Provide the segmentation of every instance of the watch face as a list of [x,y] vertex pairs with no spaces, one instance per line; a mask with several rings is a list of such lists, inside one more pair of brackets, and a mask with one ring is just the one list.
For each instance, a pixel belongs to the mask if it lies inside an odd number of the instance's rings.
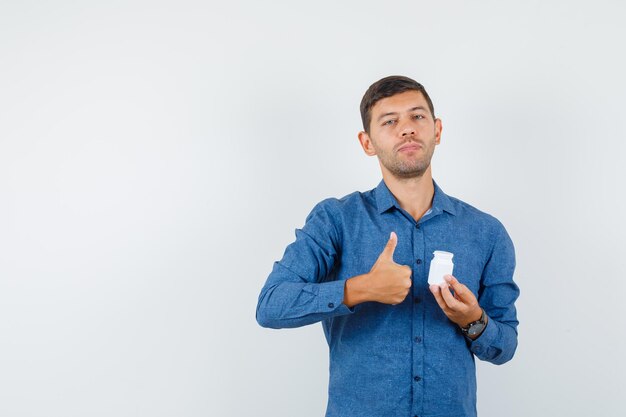
[[479,323],[472,324],[468,330],[468,334],[471,336],[474,336],[481,333],[485,326],[485,323]]

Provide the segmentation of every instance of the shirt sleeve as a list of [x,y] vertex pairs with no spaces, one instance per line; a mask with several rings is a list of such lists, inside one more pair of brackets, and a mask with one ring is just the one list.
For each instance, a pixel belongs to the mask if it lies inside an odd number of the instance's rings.
[[488,318],[488,323],[482,334],[475,340],[470,343],[470,349],[479,359],[499,365],[509,361],[513,356],[517,347],[517,329],[518,323],[516,309],[514,304],[519,295],[519,289],[513,280],[513,275],[515,267],[515,253],[513,244],[503,225],[499,224],[492,252],[483,272],[478,300],[479,304],[485,311]]
[[295,229],[296,240],[287,247],[281,260],[274,263],[273,268],[259,296],[256,314],[257,321],[262,327],[277,328],[299,327],[337,316],[351,313],[355,311],[343,304],[345,281],[327,280],[333,269],[338,258],[341,237],[334,222],[338,218],[332,214],[328,199],[315,206],[308,216],[302,229]]

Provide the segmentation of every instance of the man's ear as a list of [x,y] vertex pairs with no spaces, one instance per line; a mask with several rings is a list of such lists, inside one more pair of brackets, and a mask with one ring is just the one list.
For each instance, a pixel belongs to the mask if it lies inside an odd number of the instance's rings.
[[442,124],[442,123],[441,119],[437,118],[436,120],[435,118],[435,129],[436,145],[439,145],[441,140]]
[[368,156],[372,156],[376,155],[376,151],[373,146],[372,141],[369,135],[364,131],[360,131],[358,134],[358,138],[361,145],[364,151]]

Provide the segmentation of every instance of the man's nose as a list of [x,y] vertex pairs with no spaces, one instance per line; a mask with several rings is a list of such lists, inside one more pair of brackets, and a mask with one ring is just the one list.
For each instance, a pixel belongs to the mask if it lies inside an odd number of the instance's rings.
[[401,130],[400,131],[402,136],[411,136],[415,135],[416,132],[414,126],[410,123],[406,122],[401,126]]

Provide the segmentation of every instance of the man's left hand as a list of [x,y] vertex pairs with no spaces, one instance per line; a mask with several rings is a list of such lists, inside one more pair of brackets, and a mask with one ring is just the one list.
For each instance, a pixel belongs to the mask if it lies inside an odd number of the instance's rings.
[[430,285],[430,290],[433,294],[439,306],[450,320],[460,326],[464,327],[471,323],[480,319],[482,314],[482,310],[478,303],[476,298],[472,292],[464,285],[451,275],[446,275],[444,278],[445,282],[439,285]]

